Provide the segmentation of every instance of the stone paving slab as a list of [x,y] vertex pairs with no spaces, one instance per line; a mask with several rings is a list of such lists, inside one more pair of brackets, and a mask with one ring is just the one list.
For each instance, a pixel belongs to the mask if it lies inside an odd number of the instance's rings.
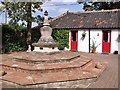
[[33,82],[31,78],[28,77],[30,76],[26,73],[16,72],[7,72],[7,74],[6,75],[1,77],[1,79],[9,82],[15,83],[20,85],[29,84],[33,84]]

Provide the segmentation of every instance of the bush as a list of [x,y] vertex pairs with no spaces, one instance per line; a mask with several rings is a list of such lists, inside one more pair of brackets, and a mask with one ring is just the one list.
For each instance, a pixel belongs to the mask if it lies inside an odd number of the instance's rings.
[[8,43],[8,46],[7,44],[9,52],[20,51],[24,50],[23,46],[22,48],[20,44],[14,43]]
[[52,35],[54,39],[58,46],[58,49],[61,50],[63,50],[66,46],[68,49],[69,45],[69,31],[67,30],[62,29],[60,30],[53,30],[53,31]]
[[[26,34],[27,36],[27,31],[25,27],[24,29],[21,25],[18,29],[21,29],[19,30],[13,29],[15,28],[9,25],[2,25],[2,42],[3,40],[2,45],[3,48],[4,46],[4,50],[5,52],[9,52],[20,51],[27,50],[27,44],[26,40],[27,38]],[[69,43],[68,45],[69,41],[69,32],[70,31],[66,30],[60,29],[62,30],[53,30],[52,35],[54,39],[58,46],[58,49],[61,50],[63,50],[66,46],[68,49]],[[39,30],[37,31],[32,31],[32,38],[33,42],[37,42],[40,36],[41,36],[39,32]]]
[[14,30],[15,29],[11,27],[13,26],[7,25],[2,25],[2,45],[4,48],[6,53],[7,52],[12,52],[17,51],[26,50],[26,32],[25,28],[21,28],[21,30],[16,30],[18,31]]

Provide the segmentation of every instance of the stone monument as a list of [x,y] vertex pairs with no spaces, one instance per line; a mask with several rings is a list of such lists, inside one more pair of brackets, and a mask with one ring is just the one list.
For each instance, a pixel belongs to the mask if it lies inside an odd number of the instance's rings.
[[51,35],[52,33],[52,28],[50,26],[48,19],[48,13],[46,10],[44,13],[45,17],[44,15],[44,20],[43,27],[40,28],[41,37],[40,38],[37,43],[33,43],[32,45],[34,46],[34,50],[32,51],[39,52],[51,52],[60,51],[57,49],[57,45]]

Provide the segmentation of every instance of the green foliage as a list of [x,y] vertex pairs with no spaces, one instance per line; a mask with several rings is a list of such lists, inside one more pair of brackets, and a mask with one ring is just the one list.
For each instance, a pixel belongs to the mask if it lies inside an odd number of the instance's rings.
[[84,5],[83,9],[86,11],[92,11],[93,10],[93,6],[89,5]]
[[8,43],[7,48],[8,46],[7,50],[8,48],[9,52],[20,51],[24,50],[23,46],[22,48],[21,45],[18,43],[19,44],[15,43]]
[[58,49],[63,50],[66,46],[68,49],[69,45],[69,32],[70,31],[66,30],[60,29],[62,30],[53,30],[53,31],[52,35],[54,39],[58,46]]
[[37,17],[33,17],[35,16],[31,15],[37,11],[42,11],[41,6],[39,6],[43,3],[41,2],[15,2],[17,1],[11,2],[7,2],[3,1],[2,3],[4,6],[4,10],[5,8],[8,13],[9,18],[11,18],[10,21],[10,22],[14,28],[15,30],[19,30],[18,25],[19,27],[18,22],[22,22],[22,25],[25,25],[27,28],[27,32],[28,30],[27,35],[27,44],[30,45],[31,45],[32,42],[31,37],[31,30],[32,22],[38,22],[36,21]]
[[83,9],[86,11],[98,10],[102,10],[102,9],[106,10],[115,9],[120,9],[120,1],[118,2],[96,2],[90,1],[92,2],[82,2],[79,0],[76,1],[80,4],[83,4]]
[[34,30],[33,28],[32,33],[32,39],[33,43],[38,42],[38,41],[41,36],[40,31],[38,30]]
[[120,1],[118,2],[96,2],[92,3],[92,5],[94,8],[94,10],[102,10],[102,9],[106,10],[113,9],[120,9]]
[[21,26],[21,30],[17,30],[17,31],[12,28],[12,26],[8,25],[2,25],[2,45],[5,49],[5,52],[12,52],[17,51],[26,50],[26,28],[22,27]]
[[9,16],[10,19],[11,17],[11,22],[14,22],[14,24],[20,21],[23,21],[21,22],[25,24],[24,21],[29,22],[27,21],[32,21],[30,22],[35,21],[36,17],[31,16],[31,14],[36,12],[37,11],[42,11],[41,7],[39,6],[43,3],[41,2],[2,2],[2,3],[7,11]]

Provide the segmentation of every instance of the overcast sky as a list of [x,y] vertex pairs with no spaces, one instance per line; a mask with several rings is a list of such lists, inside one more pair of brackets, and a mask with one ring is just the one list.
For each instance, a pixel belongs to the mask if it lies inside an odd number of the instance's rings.
[[[47,10],[49,14],[49,17],[53,17],[53,18],[60,15],[61,14],[68,11],[71,12],[77,12],[82,11],[82,5],[81,5],[76,2],[78,0],[51,0],[49,1],[50,0],[46,1],[45,4],[44,2],[42,6],[41,4],[41,6],[43,10],[43,12],[37,12],[32,15],[35,16],[39,15],[43,16],[45,10]],[[5,21],[5,14],[1,14],[0,17],[0,23],[4,23]],[[33,27],[37,25],[36,23],[33,23],[32,27],[33,25]],[[0,5],[1,7],[1,3]]]

